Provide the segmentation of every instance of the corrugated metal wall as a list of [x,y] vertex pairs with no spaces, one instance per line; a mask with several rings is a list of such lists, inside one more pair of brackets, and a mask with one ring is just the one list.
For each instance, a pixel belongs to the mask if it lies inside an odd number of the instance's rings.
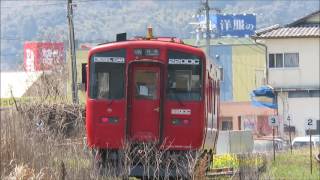
[[237,45],[232,47],[232,57],[233,83],[232,81],[233,87],[233,101],[237,102],[242,101],[250,101],[250,92],[263,84],[264,79],[265,59],[265,50],[263,47],[255,45]]
[[233,92],[232,87],[233,89],[232,80],[233,76],[232,69],[232,47],[229,45],[216,45],[210,47],[210,57],[211,57],[215,60],[215,64],[216,63],[223,68],[223,81],[221,81],[220,88],[221,96],[220,94],[221,101],[232,101],[233,99]]
[[221,100],[225,102],[228,101],[233,101],[237,102],[246,101],[250,101],[250,94],[252,90],[256,88],[261,86],[264,82],[265,76],[265,50],[262,46],[243,44],[245,45],[214,45],[210,47],[210,56],[215,62],[217,64],[223,68],[223,80],[221,83]]

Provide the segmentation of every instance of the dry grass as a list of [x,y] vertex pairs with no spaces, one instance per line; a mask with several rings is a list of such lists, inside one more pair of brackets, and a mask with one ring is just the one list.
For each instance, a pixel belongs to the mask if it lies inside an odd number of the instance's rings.
[[0,156],[1,160],[0,169],[1,174],[0,179],[100,179],[92,170],[92,156],[86,151],[83,139],[85,135],[84,120],[84,107],[71,105],[67,103],[66,86],[66,78],[67,74],[63,65],[57,65],[50,73],[44,72],[40,79],[32,85],[27,94],[31,96],[27,102],[15,102],[12,108],[1,111],[0,133],[1,137]]
[[[67,179],[96,179],[92,171],[92,164],[91,157],[84,150],[84,145],[82,139],[84,135],[84,128],[83,124],[78,126],[73,123],[70,124],[75,127],[71,132],[72,136],[68,133],[64,134],[64,129],[66,124],[62,124],[62,127],[56,125],[62,122],[57,123],[37,125],[37,116],[31,116],[29,118],[22,113],[17,112],[15,109],[1,111],[1,149],[0,153],[1,157],[1,164],[0,168],[1,172],[1,179],[8,178],[15,175],[19,177],[23,174],[27,174],[27,177],[33,177],[30,179],[60,179],[60,177],[64,177]],[[56,121],[58,119],[51,119],[52,121]]]
[[[128,148],[123,150],[123,160],[121,168],[115,173],[110,173],[113,167],[106,167],[104,171],[106,175],[102,176],[94,169],[93,156],[86,148],[83,139],[85,135],[84,131],[83,112],[81,107],[69,106],[62,104],[55,104],[49,105],[34,103],[35,104],[22,105],[18,107],[19,111],[12,109],[1,112],[1,164],[0,168],[1,172],[1,179],[105,179],[128,178],[135,161],[143,165],[146,177],[153,177],[160,180],[160,166],[165,169],[165,179],[169,178],[168,174],[169,170],[175,169],[177,174],[182,177],[188,177],[188,179],[195,179],[204,178],[204,171],[196,171],[199,156],[193,152],[185,154],[172,154],[167,152],[167,150],[159,150],[155,144],[146,143],[136,146],[127,145]],[[142,149],[144,153],[142,157],[138,155],[137,151]],[[200,166],[205,168],[204,163]],[[166,160],[163,162],[164,156]],[[55,116],[50,115],[55,113]]]

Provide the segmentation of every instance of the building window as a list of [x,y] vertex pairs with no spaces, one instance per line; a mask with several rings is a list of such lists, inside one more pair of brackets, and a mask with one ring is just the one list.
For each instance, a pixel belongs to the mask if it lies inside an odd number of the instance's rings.
[[312,97],[320,97],[320,90],[306,90],[302,91],[302,90],[300,91],[289,91],[288,93],[288,97],[291,98],[297,98]]
[[284,67],[298,67],[299,65],[299,57],[298,53],[285,53],[284,56]]
[[233,129],[233,125],[232,118],[230,117],[226,117],[222,118],[222,130],[232,130]]
[[275,68],[275,61],[274,54],[269,54],[269,68]]
[[283,54],[275,54],[276,66],[276,68],[280,68],[283,67]]
[[269,54],[269,68],[284,68],[299,67],[299,54],[297,53],[277,53],[275,54]]

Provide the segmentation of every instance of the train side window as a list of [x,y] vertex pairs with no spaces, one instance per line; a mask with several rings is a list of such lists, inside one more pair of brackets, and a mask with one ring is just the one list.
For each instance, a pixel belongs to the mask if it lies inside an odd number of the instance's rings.
[[217,109],[216,104],[216,100],[217,92],[216,81],[214,81],[213,84],[213,91],[214,95],[213,96],[214,110],[214,114],[216,114],[216,107]]
[[209,105],[210,109],[210,113],[213,113],[213,104],[212,99],[213,101],[212,97],[213,91],[212,83],[212,79],[210,77],[209,79],[209,92],[210,90],[209,94],[209,98],[210,104]]

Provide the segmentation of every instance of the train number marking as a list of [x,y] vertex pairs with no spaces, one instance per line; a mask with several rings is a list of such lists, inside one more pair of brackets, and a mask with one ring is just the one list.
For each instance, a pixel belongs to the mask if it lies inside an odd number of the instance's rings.
[[200,60],[198,59],[169,59],[169,64],[176,64],[191,65],[198,65],[200,64]]
[[191,115],[191,109],[171,109],[171,114],[174,115]]

